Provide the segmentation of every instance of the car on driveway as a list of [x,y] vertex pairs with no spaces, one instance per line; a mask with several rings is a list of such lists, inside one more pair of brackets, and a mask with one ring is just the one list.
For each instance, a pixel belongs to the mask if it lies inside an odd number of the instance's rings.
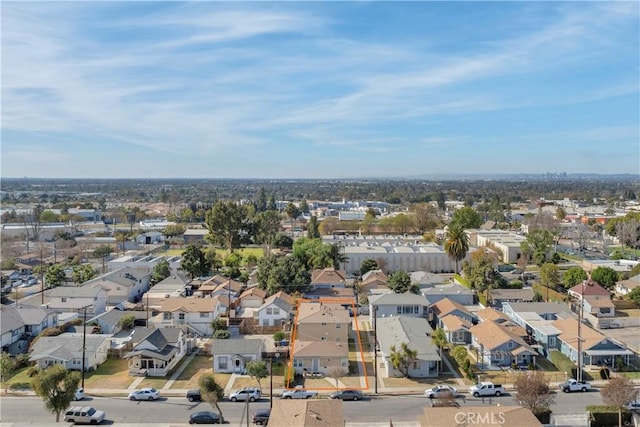
[[202,411],[191,414],[189,420],[189,424],[221,424],[222,421],[220,416],[217,413],[209,411]]
[[190,402],[198,402],[202,401],[202,398],[201,393],[199,389],[195,389],[191,390],[188,390],[186,394],[186,399]]
[[352,400],[353,401],[363,400],[363,396],[362,392],[358,390],[344,389],[345,390],[340,390],[333,393],[330,396],[331,399]]
[[137,401],[144,400],[148,401],[157,400],[159,397],[159,391],[154,388],[145,388],[136,390],[129,394],[129,399],[133,401]]
[[259,389],[246,387],[239,390],[232,392],[229,396],[229,400],[234,402],[239,401],[244,401],[248,400],[252,402],[256,401],[256,400],[260,399],[261,393]]
[[74,396],[74,400],[77,401],[83,400],[86,396],[83,388],[79,388],[75,393]]
[[430,389],[425,390],[424,395],[426,398],[435,399],[446,397],[455,397],[457,394],[457,388],[447,385],[437,385]]
[[270,409],[259,409],[254,413],[252,418],[252,422],[258,425],[267,425],[269,419],[270,413]]

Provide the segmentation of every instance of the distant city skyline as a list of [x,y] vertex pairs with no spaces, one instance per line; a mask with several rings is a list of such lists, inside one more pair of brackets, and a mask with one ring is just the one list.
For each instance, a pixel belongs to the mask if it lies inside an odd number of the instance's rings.
[[640,5],[634,2],[144,2],[2,2],[1,13],[2,80],[1,177],[98,178],[387,178],[431,175],[570,174],[640,174]]

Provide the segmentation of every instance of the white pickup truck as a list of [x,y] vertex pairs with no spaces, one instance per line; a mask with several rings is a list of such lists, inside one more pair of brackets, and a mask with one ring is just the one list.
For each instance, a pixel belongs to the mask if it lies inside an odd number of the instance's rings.
[[297,388],[292,390],[286,390],[282,393],[281,397],[284,399],[308,399],[314,397],[316,397],[318,393],[315,391],[308,391],[301,388]]
[[560,384],[560,389],[565,393],[577,391],[585,392],[591,390],[591,385],[587,382],[582,381],[578,381],[574,379],[570,379],[565,382]]
[[475,385],[470,388],[469,391],[470,394],[475,397],[486,396],[499,396],[505,393],[504,388],[499,384],[494,385],[492,382],[482,382]]

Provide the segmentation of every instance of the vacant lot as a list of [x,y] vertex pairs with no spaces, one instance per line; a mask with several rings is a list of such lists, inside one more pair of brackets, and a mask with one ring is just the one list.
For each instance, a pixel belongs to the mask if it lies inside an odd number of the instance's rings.
[[135,377],[130,376],[128,372],[128,364],[127,360],[121,359],[109,359],[99,367],[96,371],[88,373],[85,378],[85,386],[89,389],[93,388],[114,389],[126,389],[134,381]]
[[[197,355],[190,362],[174,382],[170,388],[175,389],[190,389],[198,387],[198,381],[201,376],[206,373],[212,373],[213,360],[211,356]],[[226,387],[226,381],[218,383],[223,387]],[[227,382],[230,375],[227,375]]]

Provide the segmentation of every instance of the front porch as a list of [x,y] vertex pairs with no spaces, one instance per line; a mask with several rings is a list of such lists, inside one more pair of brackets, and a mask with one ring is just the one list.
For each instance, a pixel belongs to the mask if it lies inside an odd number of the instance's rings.
[[166,354],[153,354],[148,350],[130,352],[125,357],[128,361],[128,370],[130,375],[135,376],[149,376],[160,377],[167,376],[172,369],[178,364],[181,358],[177,357],[179,352],[174,347],[172,351]]

